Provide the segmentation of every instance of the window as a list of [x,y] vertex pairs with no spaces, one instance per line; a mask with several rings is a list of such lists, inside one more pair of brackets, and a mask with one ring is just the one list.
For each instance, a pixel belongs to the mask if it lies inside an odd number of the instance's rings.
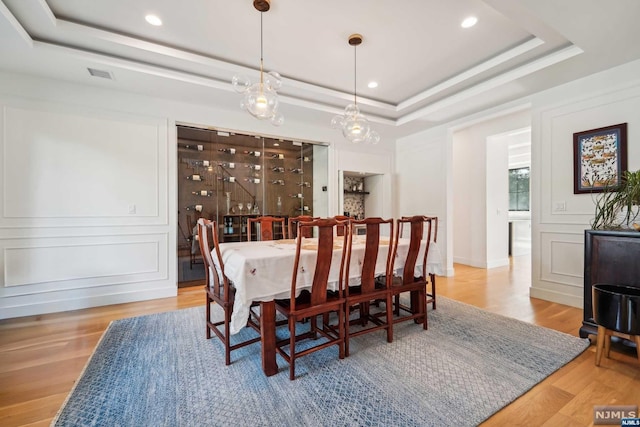
[[525,166],[525,168],[509,169],[509,211],[530,211],[530,206],[529,174],[530,168]]

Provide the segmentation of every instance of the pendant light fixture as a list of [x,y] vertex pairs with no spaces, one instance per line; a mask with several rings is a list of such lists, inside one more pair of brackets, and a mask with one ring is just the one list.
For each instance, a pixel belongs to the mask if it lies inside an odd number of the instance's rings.
[[260,12],[260,81],[252,84],[248,77],[239,75],[234,76],[232,80],[232,85],[237,92],[245,95],[240,104],[241,108],[246,110],[253,116],[261,120],[270,120],[273,125],[278,126],[284,122],[284,118],[278,111],[278,96],[277,91],[281,88],[282,82],[279,73],[272,71],[265,74],[263,71],[263,13],[270,9],[270,0],[254,0],[253,4],[255,9]]
[[380,135],[376,131],[371,130],[369,122],[365,115],[361,113],[357,103],[356,88],[357,84],[357,62],[356,49],[362,42],[362,35],[358,34],[352,34],[348,40],[349,45],[354,47],[354,103],[346,106],[344,113],[341,115],[337,115],[330,121],[333,128],[341,129],[345,138],[354,143],[366,143],[377,144],[380,139]]

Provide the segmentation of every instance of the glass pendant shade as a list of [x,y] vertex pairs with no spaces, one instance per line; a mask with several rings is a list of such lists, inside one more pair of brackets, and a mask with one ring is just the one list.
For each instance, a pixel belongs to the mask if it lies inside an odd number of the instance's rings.
[[[370,128],[369,122],[365,115],[361,113],[359,108],[356,103],[355,80],[354,83],[354,103],[350,104],[346,106],[343,114],[334,116],[331,121],[331,127],[341,129],[344,137],[349,141],[353,143],[366,143],[377,144],[380,140],[380,135],[375,131]],[[349,44],[355,47],[362,42],[362,35],[355,34],[349,37]]]
[[367,143],[376,144],[380,141],[380,137],[378,133],[370,128],[370,124],[366,116],[360,113],[359,108],[354,104],[350,104],[345,108],[345,112],[341,115],[334,116],[331,122],[333,128],[341,129],[344,137],[352,143]]

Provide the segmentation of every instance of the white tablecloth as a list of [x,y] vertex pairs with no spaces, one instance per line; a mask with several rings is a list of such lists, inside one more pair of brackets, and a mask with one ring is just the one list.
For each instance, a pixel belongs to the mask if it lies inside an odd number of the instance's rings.
[[[231,333],[234,334],[240,331],[246,324],[252,302],[268,301],[290,297],[292,273],[296,248],[295,240],[279,240],[275,241],[221,243],[220,248],[226,276],[232,281],[236,290],[234,308],[231,321]],[[298,276],[298,290],[310,289],[312,283],[316,260],[315,246],[318,239],[304,237]],[[365,243],[364,236],[358,236],[354,238],[349,275],[351,285],[359,283],[361,260],[364,255]],[[440,253],[435,243],[431,242],[427,264],[429,273],[440,274],[441,268]],[[340,246],[337,241],[334,246],[336,250],[332,262],[329,278],[329,289],[335,289],[339,278]],[[379,250],[376,272],[384,275],[389,247],[388,242],[383,240]],[[409,239],[400,239],[397,259],[405,260]],[[418,259],[420,266],[416,266],[416,276],[422,275],[422,261],[426,244],[423,244]],[[396,262],[395,269],[400,271],[403,266]],[[217,259],[214,253],[214,260],[217,264]]]

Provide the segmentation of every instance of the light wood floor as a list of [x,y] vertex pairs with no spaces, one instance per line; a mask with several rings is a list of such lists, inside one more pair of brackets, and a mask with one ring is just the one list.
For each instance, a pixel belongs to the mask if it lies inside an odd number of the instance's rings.
[[[68,394],[109,322],[116,319],[201,305],[204,301],[203,289],[199,286],[191,288],[180,288],[178,297],[52,314],[0,321],[0,426],[48,426]],[[613,346],[610,360],[605,358],[599,368],[594,366],[595,350],[593,345],[587,351],[491,418],[483,426],[517,425],[538,426],[583,426],[592,425],[594,405],[640,405],[640,365],[633,350]],[[437,278],[439,294],[517,319],[576,335],[581,324],[582,310],[540,300],[529,298],[530,275],[528,259],[520,257],[509,267],[486,270],[457,265],[455,278]]]

